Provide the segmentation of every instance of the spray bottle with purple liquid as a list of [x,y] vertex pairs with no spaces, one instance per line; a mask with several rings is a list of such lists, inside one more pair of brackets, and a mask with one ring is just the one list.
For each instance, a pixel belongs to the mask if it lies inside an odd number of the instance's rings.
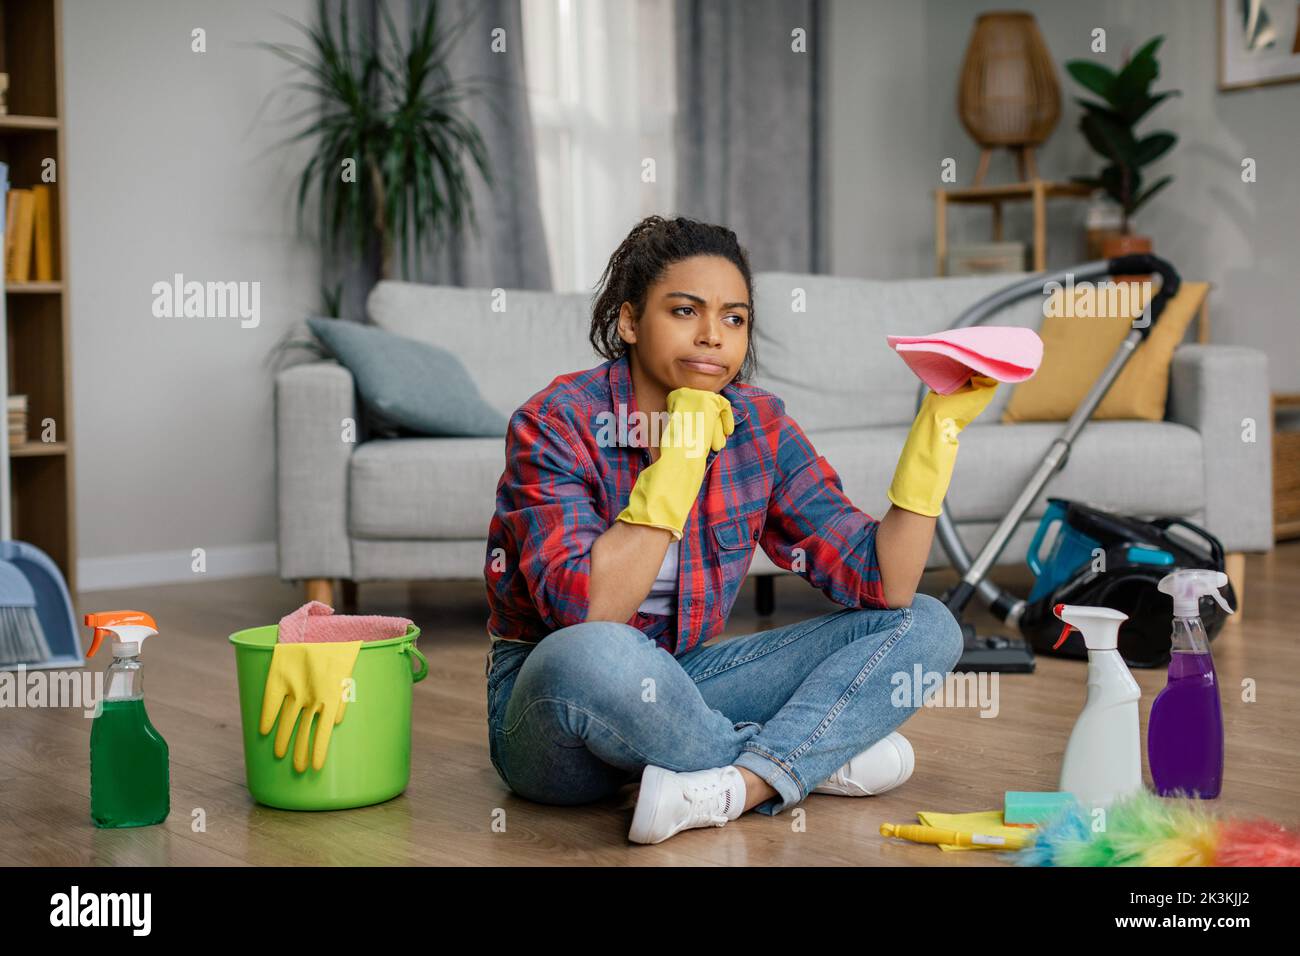
[[1148,723],[1148,757],[1154,785],[1161,797],[1180,793],[1208,800],[1220,796],[1224,762],[1224,731],[1218,683],[1206,633],[1199,614],[1201,595],[1211,595],[1228,614],[1234,613],[1218,590],[1229,582],[1221,570],[1179,570],[1165,576],[1157,587],[1173,597],[1174,611],[1171,653],[1167,684],[1154,701]]

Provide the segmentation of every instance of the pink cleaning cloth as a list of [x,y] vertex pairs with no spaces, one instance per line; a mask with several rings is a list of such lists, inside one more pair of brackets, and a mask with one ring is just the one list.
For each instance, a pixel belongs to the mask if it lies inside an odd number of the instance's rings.
[[373,641],[405,635],[413,622],[406,618],[371,615],[335,615],[333,608],[319,601],[309,601],[280,620],[278,630],[278,643],[299,643]]
[[1033,329],[1011,326],[972,326],[921,336],[887,336],[888,345],[895,349],[916,375],[938,394],[947,395],[959,390],[976,374],[986,375],[1000,382],[1016,383],[1031,378],[1041,364],[1044,343]]

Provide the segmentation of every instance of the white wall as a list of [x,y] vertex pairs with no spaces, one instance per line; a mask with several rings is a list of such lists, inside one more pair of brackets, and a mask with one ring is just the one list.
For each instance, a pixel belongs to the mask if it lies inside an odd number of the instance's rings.
[[[962,0],[897,3],[886,0],[831,0],[832,265],[836,273],[884,278],[933,274],[933,199],[943,157],[956,158],[959,182],[970,183],[979,154],[955,114],[959,69],[976,15],[989,9],[1031,9],[1057,64],[1063,102],[1060,123],[1039,154],[1039,173],[1053,179],[1097,171],[1102,164],[1077,130],[1081,90],[1064,71],[1064,61],[1090,56],[1091,30],[1103,26],[1109,43],[1104,62],[1117,67],[1124,52],[1163,32],[1157,88],[1183,91],[1148,114],[1140,130],[1169,129],[1181,137],[1173,151],[1149,169],[1151,178],[1171,172],[1176,180],[1139,213],[1135,224],[1187,278],[1211,280],[1211,341],[1260,347],[1269,353],[1273,389],[1300,390],[1300,83],[1229,93],[1216,92],[1216,4],[1206,0],[1144,0],[1143,4],[1105,0],[1085,4],[1061,0],[1006,5]],[[1083,203],[1062,201],[1049,205],[1049,269],[1083,260]],[[988,213],[982,209],[950,210],[950,241],[988,239]],[[1028,239],[1032,231],[1027,207],[1006,217],[1005,236]],[[1015,170],[1008,153],[996,154],[989,181],[1010,181]],[[1241,182],[1241,160],[1256,159],[1258,182]]]
[[[251,42],[295,40],[296,34],[276,13],[309,22],[313,0],[202,2],[198,0],[64,0],[64,39],[67,189],[79,582],[81,589],[189,578],[191,549],[206,548],[210,576],[268,571],[274,568],[272,377],[262,360],[281,332],[318,304],[319,261],[313,244],[295,239],[290,191],[307,153],[271,147],[287,131],[281,120],[305,101],[262,102],[290,74],[288,65]],[[188,279],[261,282],[260,325],[243,329],[238,318],[154,318],[151,287],[179,272]],[[207,52],[191,53],[191,30],[206,29]]]

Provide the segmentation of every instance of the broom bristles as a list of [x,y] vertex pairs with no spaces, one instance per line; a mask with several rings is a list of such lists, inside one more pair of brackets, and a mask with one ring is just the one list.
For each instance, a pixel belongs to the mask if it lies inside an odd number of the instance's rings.
[[53,655],[34,607],[9,606],[0,608],[0,668],[22,664],[39,663],[49,660]]

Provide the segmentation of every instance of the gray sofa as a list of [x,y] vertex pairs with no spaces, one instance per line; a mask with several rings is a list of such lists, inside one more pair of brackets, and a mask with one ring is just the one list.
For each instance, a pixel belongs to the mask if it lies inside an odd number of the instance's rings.
[[[343,605],[351,605],[356,582],[415,579],[481,580],[496,484],[504,467],[502,438],[396,438],[343,441],[343,421],[361,419],[351,373],[334,361],[317,361],[286,368],[275,380],[279,575],[306,584],[308,596],[332,602],[334,582],[345,583]],[[755,275],[756,384],[774,391],[840,475],[850,500],[877,518],[889,508],[885,492],[914,414],[918,380],[885,344],[886,333],[919,334],[944,328],[970,303],[1017,278],[1007,275],[886,281],[781,273]],[[1203,525],[1222,539],[1239,595],[1242,552],[1272,548],[1270,407],[1265,353],[1246,347],[1182,344],[1174,355],[1166,421],[1090,421],[1045,494],[1084,500],[1132,514],[1176,514]],[[589,294],[469,289],[387,281],[377,284],[366,302],[371,319],[383,329],[448,348],[462,360],[488,402],[507,416],[557,375],[600,364],[588,340]],[[982,546],[1060,429],[1059,423],[999,423],[1011,386],[1003,386],[988,409],[964,433],[947,505],[969,551]],[[1000,563],[1021,562],[1045,503],[1040,499],[1005,548]],[[1004,312],[996,322],[1038,327],[1042,303],[1030,298]],[[759,550],[749,573],[764,577],[783,573]],[[928,567],[947,566],[947,557],[936,540]],[[1242,440],[1245,419],[1256,422],[1255,442]],[[760,589],[760,606],[770,600],[770,587]]]

